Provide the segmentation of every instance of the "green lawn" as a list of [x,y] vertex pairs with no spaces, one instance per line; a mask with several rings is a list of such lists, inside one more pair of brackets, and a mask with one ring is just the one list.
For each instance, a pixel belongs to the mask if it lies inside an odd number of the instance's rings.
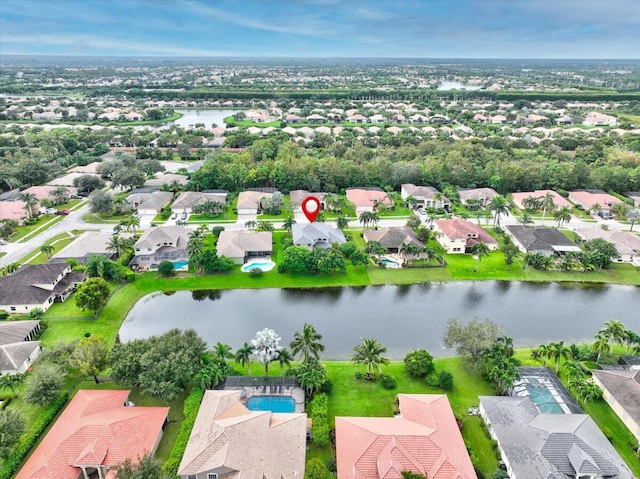
[[13,235],[8,239],[12,242],[25,242],[38,230],[41,232],[59,222],[65,217],[63,215],[47,216],[42,215],[32,224],[18,227]]
[[214,223],[218,222],[223,223],[235,223],[238,217],[237,213],[235,213],[231,207],[228,207],[225,212],[221,215],[214,217],[210,217],[204,214],[200,215],[189,215],[188,221],[190,224],[195,223],[195,224],[208,223]]
[[131,215],[120,215],[104,216],[94,213],[88,213],[83,216],[83,221],[87,223],[94,224],[117,224],[121,221],[127,219],[131,217]]

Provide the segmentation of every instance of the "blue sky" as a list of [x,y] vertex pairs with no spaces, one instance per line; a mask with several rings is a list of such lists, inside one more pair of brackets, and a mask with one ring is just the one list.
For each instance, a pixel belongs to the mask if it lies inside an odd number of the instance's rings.
[[508,58],[640,58],[640,0],[287,0],[214,0],[0,0],[0,54],[116,55],[122,56],[343,57]]

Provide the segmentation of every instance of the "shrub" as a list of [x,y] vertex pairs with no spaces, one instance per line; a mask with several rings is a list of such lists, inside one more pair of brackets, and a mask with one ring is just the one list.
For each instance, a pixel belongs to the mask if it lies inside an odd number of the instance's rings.
[[158,269],[159,274],[163,275],[164,276],[170,276],[174,274],[174,265],[171,261],[164,260],[159,264]]
[[443,389],[448,391],[452,389],[453,387],[453,378],[452,374],[447,371],[441,371],[438,377],[439,385],[439,387]]
[[337,465],[336,458],[337,457],[333,456],[327,459],[326,458],[325,464],[327,468],[330,472],[335,473],[337,472]]
[[386,389],[390,389],[388,390],[394,389],[397,387],[397,383],[395,378],[391,375],[386,373],[384,373],[380,375],[380,379],[381,385]]
[[225,228],[222,226],[214,226],[212,229],[212,234],[216,237],[218,237],[222,231],[224,231]]
[[325,394],[330,397],[332,390],[332,382],[328,379],[323,382],[318,391],[320,393]]
[[377,380],[377,375],[374,373],[370,372],[366,372],[364,375],[364,379],[367,381],[374,382]]
[[162,467],[163,472],[170,476],[176,476],[178,469],[186,448],[204,393],[202,389],[196,387],[190,393],[185,400],[183,408],[184,419],[169,456],[167,460]]
[[408,374],[415,377],[424,377],[434,372],[436,367],[433,364],[433,357],[425,350],[414,350],[406,355],[404,359],[405,367]]
[[262,275],[263,271],[259,268],[258,267],[254,267],[249,270],[249,275],[253,277],[259,276]]
[[69,396],[65,393],[52,402],[37,418],[28,432],[22,436],[22,440],[5,460],[0,471],[0,479],[10,479],[22,464],[24,460],[40,437],[66,403]]
[[328,396],[325,394],[317,394],[311,403],[312,430],[314,442],[318,447],[325,447],[329,442],[329,433],[328,410]]
[[439,376],[434,373],[432,373],[425,378],[425,381],[428,386],[433,389],[438,389],[440,385],[440,383]]
[[354,374],[355,379],[360,380],[364,379],[363,378],[363,373],[359,371],[356,371]]
[[354,243],[350,242],[344,242],[340,247],[342,254],[348,257],[349,256],[355,252],[357,248],[356,247]]
[[495,471],[492,476],[492,479],[509,479],[509,477],[507,473],[503,470],[501,469],[499,469]]
[[314,458],[309,460],[306,464],[305,471],[304,479],[328,479],[332,476],[326,466],[319,458]]

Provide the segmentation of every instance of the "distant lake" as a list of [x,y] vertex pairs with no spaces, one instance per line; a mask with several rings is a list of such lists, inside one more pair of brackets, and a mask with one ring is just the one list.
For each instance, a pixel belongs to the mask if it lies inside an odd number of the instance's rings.
[[454,81],[445,81],[447,80],[441,82],[437,89],[440,90],[455,90],[453,89],[462,90],[478,90],[482,88],[481,86],[466,85],[462,83]]
[[195,292],[183,291],[170,295],[155,293],[142,298],[128,314],[120,330],[121,341],[158,335],[172,328],[194,328],[211,346],[218,341],[230,344],[235,350],[254,337],[257,330],[267,327],[273,328],[283,339],[283,344],[288,344],[295,330],[301,330],[305,322],[312,323],[324,337],[325,359],[348,359],[352,348],[363,337],[377,337],[388,349],[389,358],[400,359],[410,350],[423,347],[438,357],[453,355],[441,343],[448,319],[490,318],[505,328],[518,347],[534,346],[562,339],[568,343],[591,340],[607,319],[616,318],[640,334],[640,287],[621,285],[570,285],[561,283],[487,282],[453,282],[398,286],[393,285],[337,288],[237,290]]
[[173,124],[186,128],[193,126],[197,123],[204,123],[207,128],[211,128],[213,122],[219,126],[219,127],[226,128],[223,119],[238,112],[240,110],[228,110],[190,109],[179,109],[174,111],[183,115],[180,119],[174,121]]

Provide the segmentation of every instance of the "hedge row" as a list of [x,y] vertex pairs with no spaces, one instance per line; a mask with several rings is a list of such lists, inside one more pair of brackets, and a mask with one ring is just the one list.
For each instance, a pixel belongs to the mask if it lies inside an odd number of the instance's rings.
[[328,396],[325,394],[318,394],[311,403],[312,431],[315,444],[319,447],[325,447],[329,442],[329,433],[328,410]]
[[185,417],[181,425],[180,431],[175,442],[167,461],[163,464],[162,469],[165,473],[171,477],[177,476],[178,469],[188,443],[189,438],[197,416],[204,393],[204,391],[196,386],[190,393],[185,400],[183,408],[183,413]]
[[2,469],[0,469],[0,479],[10,479],[17,471],[22,464],[25,458],[29,453],[43,433],[59,412],[66,404],[69,395],[65,393],[61,395],[52,403],[39,415],[32,427],[22,438],[18,445],[4,462]]

